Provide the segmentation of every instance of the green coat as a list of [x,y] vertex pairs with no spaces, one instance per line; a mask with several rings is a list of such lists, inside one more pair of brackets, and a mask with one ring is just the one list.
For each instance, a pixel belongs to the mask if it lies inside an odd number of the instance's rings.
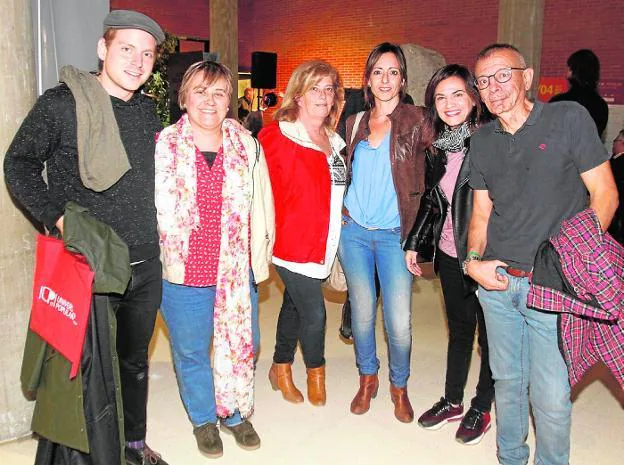
[[[21,372],[22,390],[27,398],[36,401],[32,422],[32,430],[48,440],[86,453],[90,453],[90,440],[88,436],[85,418],[85,406],[83,396],[85,380],[81,369],[74,379],[69,378],[71,363],[51,347],[36,334],[28,330]],[[93,292],[104,294],[109,293],[124,294],[131,275],[128,248],[111,228],[88,215],[87,210],[70,201],[66,206],[64,220],[64,241],[67,248],[83,253],[95,273]],[[116,349],[116,322],[113,310],[105,298],[108,324],[108,341],[111,353],[112,369],[116,387],[115,393],[120,444],[119,463],[124,465],[123,450],[124,439],[123,428],[123,414]],[[97,308],[101,312],[105,306],[100,304]]]

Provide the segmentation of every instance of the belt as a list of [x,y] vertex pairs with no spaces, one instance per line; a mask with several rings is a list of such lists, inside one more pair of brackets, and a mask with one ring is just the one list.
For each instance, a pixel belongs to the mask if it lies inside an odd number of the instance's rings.
[[529,278],[532,276],[532,272],[528,272],[520,269],[509,266],[505,267],[505,269],[509,275],[519,278]]

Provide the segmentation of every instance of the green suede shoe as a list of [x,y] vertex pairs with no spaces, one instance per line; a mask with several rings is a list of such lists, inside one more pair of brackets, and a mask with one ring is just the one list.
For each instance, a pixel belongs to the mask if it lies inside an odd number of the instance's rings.
[[238,446],[246,450],[254,450],[260,447],[261,442],[259,437],[252,425],[248,420],[244,420],[243,422],[237,425],[231,426],[225,425],[222,421],[220,426],[222,431],[233,435]]

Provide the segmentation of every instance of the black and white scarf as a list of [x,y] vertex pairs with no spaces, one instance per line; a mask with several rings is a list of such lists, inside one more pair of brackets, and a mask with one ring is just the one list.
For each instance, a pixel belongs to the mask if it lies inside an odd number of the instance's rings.
[[471,134],[468,122],[464,122],[461,126],[454,128],[448,128],[431,144],[435,147],[447,153],[454,153],[462,151],[464,148],[464,142]]

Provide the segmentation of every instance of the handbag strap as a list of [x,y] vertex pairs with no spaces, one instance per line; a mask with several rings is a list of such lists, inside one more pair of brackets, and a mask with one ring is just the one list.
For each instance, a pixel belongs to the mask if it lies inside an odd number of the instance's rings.
[[356,114],[356,115],[351,135],[350,144],[352,144],[355,137],[356,132],[359,127],[360,122],[365,112],[361,111]]

